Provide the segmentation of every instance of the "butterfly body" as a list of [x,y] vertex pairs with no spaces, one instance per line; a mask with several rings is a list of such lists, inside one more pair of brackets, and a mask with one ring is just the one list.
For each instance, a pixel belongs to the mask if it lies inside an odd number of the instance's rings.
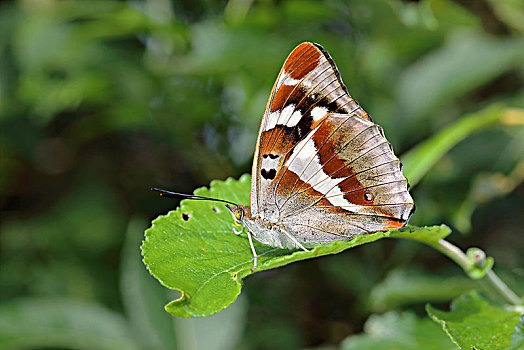
[[286,249],[293,249],[302,248],[297,243],[289,238],[289,233],[285,232],[285,227],[281,224],[277,222],[273,222],[257,217],[251,217],[250,212],[250,206],[244,206],[244,216],[241,222],[245,226],[248,231],[252,233],[253,238],[261,243],[271,246]]
[[[408,190],[409,186],[402,173],[401,166],[382,130],[349,94],[331,57],[319,44],[303,43],[293,50],[285,62],[270,95],[259,130],[252,171],[251,206],[228,206],[236,222],[245,226],[248,231],[248,237],[271,246],[290,249],[303,249],[340,240],[349,240],[357,235],[397,228],[405,225],[414,209],[414,204]],[[256,268],[256,252],[252,247]]]

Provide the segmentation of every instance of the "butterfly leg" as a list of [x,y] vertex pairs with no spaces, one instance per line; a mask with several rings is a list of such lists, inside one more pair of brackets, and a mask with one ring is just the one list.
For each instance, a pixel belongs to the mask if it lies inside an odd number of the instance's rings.
[[251,232],[248,231],[247,234],[251,249],[253,254],[254,260],[254,264],[250,271],[252,271],[257,268],[257,264],[258,256],[254,247],[251,235]]
[[243,232],[244,227],[243,224],[239,231],[237,231],[233,226],[232,230],[234,234],[238,236],[239,235]]
[[310,251],[302,245],[295,237],[286,231],[284,230],[281,231],[296,244],[296,246],[305,251]]

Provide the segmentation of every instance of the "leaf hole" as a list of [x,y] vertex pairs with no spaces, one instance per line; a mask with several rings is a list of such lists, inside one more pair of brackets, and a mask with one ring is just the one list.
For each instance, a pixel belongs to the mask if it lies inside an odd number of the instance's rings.
[[187,212],[189,213],[183,213],[182,216],[182,220],[187,221],[190,219],[191,215],[191,213]]

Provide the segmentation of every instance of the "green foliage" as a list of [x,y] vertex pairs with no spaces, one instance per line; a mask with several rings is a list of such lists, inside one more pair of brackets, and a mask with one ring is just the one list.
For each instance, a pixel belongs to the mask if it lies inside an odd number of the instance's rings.
[[[173,315],[185,317],[206,316],[220,311],[230,305],[240,293],[243,278],[250,274],[253,263],[253,256],[246,236],[235,236],[232,231],[232,219],[228,210],[221,204],[214,202],[184,200],[178,209],[156,219],[151,228],[147,230],[142,248],[144,262],[152,274],[166,287],[178,290],[182,296],[165,307]],[[423,228],[408,227],[404,229],[358,236],[347,242],[338,241],[324,246],[320,245],[309,251],[289,251],[263,245],[256,242],[255,247],[259,256],[257,271],[272,269],[298,261],[330,254],[335,254],[350,248],[386,237],[409,238],[427,242],[431,242],[447,236],[451,231],[445,225]],[[244,175],[239,180],[213,181],[209,189],[201,188],[195,191],[196,195],[223,199],[246,205],[249,204],[250,175]]]
[[[187,350],[205,349],[216,350],[229,350],[238,344],[244,333],[246,322],[246,300],[240,298],[226,310],[217,314],[208,317],[198,318],[174,318],[174,324],[177,337],[177,348]],[[164,314],[170,316],[162,309],[160,309]]]
[[433,275],[429,275],[422,271],[413,269],[409,270],[398,269],[389,272],[383,281],[375,285],[371,291],[369,298],[370,307],[373,311],[378,313],[400,308],[407,305],[428,302],[444,302],[453,299],[466,292],[476,288],[477,284],[473,281],[465,276],[456,276],[448,277]]
[[456,98],[484,84],[524,60],[524,39],[516,38],[504,40],[482,37],[477,34],[465,33],[457,33],[444,47],[437,52],[427,56],[409,69],[402,76],[399,89],[399,100],[406,108],[406,113],[418,119],[422,118],[430,112],[444,106],[449,99]]
[[141,218],[133,218],[129,223],[126,232],[126,236],[120,259],[120,278],[119,285],[124,305],[124,310],[128,320],[129,326],[133,333],[137,343],[144,349],[169,349],[178,342],[173,329],[173,323],[170,316],[163,309],[163,305],[167,299],[166,291],[160,284],[154,283],[152,278],[143,268],[140,258],[139,247],[142,241],[144,227],[146,227],[146,223]]
[[[313,348],[321,344],[338,344],[348,336],[357,334],[371,314],[400,308],[398,315],[419,311],[425,302],[446,302],[473,285],[451,260],[432,249],[412,241],[377,240],[347,252],[250,275],[238,301],[221,313],[205,318],[174,318],[162,307],[179,295],[161,286],[142,264],[139,248],[147,222],[172,208],[178,203],[160,199],[148,190],[153,186],[188,193],[214,179],[236,178],[250,169],[256,135],[269,91],[287,53],[301,41],[317,41],[331,53],[352,96],[374,117],[405,164],[417,210],[411,220],[413,226],[445,222],[463,237],[449,236],[463,247],[479,246],[496,260],[496,271],[521,296],[524,286],[514,273],[521,260],[523,216],[522,167],[524,160],[522,36],[524,32],[522,0],[483,0],[478,2],[438,0],[264,1],[213,0],[53,1],[0,1],[0,310],[9,310],[12,322],[0,324],[0,347],[24,348],[100,348],[103,344],[94,338],[111,332],[123,347],[147,349],[241,349]],[[97,321],[86,335],[46,326],[73,319],[79,325]],[[229,231],[231,219],[223,212],[211,216],[223,218],[223,236],[243,244],[246,264],[250,257],[245,236],[235,237]]]
[[370,350],[374,349],[391,350],[401,349],[406,350],[416,350],[420,349],[435,350],[452,350],[456,348],[442,332],[428,319],[421,319],[410,313],[402,313],[390,312],[383,315],[376,315],[372,316],[365,322],[363,334],[350,337],[343,342],[341,349],[346,350]]
[[488,350],[505,349],[509,347],[512,339],[516,339],[513,344],[521,342],[522,332],[522,328],[515,325],[519,322],[520,313],[515,311],[507,310],[500,306],[492,304],[478,293],[472,292],[461,297],[453,301],[451,305],[451,310],[448,312],[438,310],[429,305],[426,308],[427,312],[434,321],[440,324],[445,332],[460,349],[469,349],[476,348]]
[[518,322],[515,326],[515,331],[513,334],[509,348],[509,350],[516,350],[520,349],[524,347],[524,314],[521,314],[519,324]]
[[503,106],[495,105],[475,113],[463,117],[456,122],[437,133],[427,140],[413,148],[402,157],[405,175],[409,180],[412,186],[416,185],[425,174],[455,145],[473,133],[481,130],[491,128],[501,122],[506,110]]
[[0,308],[0,347],[7,350],[11,349],[34,348],[38,347],[100,349],[139,349],[125,320],[120,314],[106,309],[98,305],[62,299],[22,299],[3,304]]

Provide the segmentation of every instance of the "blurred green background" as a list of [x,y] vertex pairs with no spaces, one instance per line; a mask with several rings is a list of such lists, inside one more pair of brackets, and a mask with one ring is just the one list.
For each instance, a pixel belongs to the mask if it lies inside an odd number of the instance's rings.
[[[213,179],[236,177],[250,171],[256,135],[268,94],[287,54],[302,41],[317,41],[331,53],[352,96],[375,118],[399,155],[470,113],[492,106],[505,110],[504,122],[484,127],[452,148],[412,191],[418,209],[410,222],[415,225],[448,224],[455,230],[450,239],[463,248],[479,245],[495,258],[497,272],[519,295],[523,295],[524,131],[515,110],[524,107],[524,4],[518,0],[341,1],[209,0],[78,1],[24,0],[0,2],[0,349],[51,348],[74,349],[256,349],[332,348],[348,337],[366,342],[384,328],[402,325],[406,333],[414,332],[416,322],[423,322],[425,302],[444,308],[456,295],[480,286],[466,278],[460,269],[439,253],[412,242],[380,241],[333,256],[300,263],[248,277],[240,299],[229,310],[205,319],[174,319],[162,307],[173,295],[146,272],[138,249],[144,232],[154,217],[176,207],[176,201],[161,199],[148,190],[154,186],[189,193]],[[429,322],[421,325],[439,334],[438,326]]]

